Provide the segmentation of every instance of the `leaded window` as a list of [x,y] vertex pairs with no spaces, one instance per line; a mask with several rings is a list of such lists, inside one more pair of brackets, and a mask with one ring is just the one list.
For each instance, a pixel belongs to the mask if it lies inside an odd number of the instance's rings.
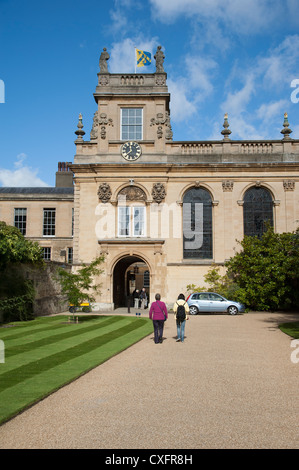
[[266,188],[260,187],[253,187],[245,191],[243,209],[244,231],[244,235],[261,237],[263,233],[267,230],[267,225],[273,226],[273,200],[271,194]]
[[193,187],[185,193],[183,200],[183,257],[186,259],[212,259],[213,255],[212,240],[212,201],[210,193],[206,189],[199,187]]

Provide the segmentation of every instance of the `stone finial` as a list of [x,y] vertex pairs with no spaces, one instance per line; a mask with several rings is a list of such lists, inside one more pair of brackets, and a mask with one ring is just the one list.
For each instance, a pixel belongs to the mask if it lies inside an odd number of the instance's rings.
[[289,128],[288,115],[285,111],[284,116],[284,121],[283,125],[284,129],[281,130],[281,132],[284,136],[282,140],[291,140],[290,134],[292,133],[292,130]]
[[154,57],[156,61],[156,73],[165,73],[164,69],[163,64],[165,57],[163,51],[161,50],[161,46],[158,46],[157,49],[156,53],[154,56]]
[[223,125],[224,129],[221,132],[222,135],[224,136],[223,140],[226,141],[230,141],[229,136],[231,134],[231,130],[229,130],[228,115],[226,112],[224,116],[224,121]]
[[85,134],[86,133],[82,130],[84,126],[83,127],[82,118],[83,120],[81,112],[79,115],[79,120],[77,126],[78,130],[74,132],[77,136],[77,140],[76,138],[75,142],[83,142],[83,137]]
[[109,53],[108,53],[106,48],[103,48],[103,51],[100,56],[99,63],[100,69],[100,73],[109,73],[108,68],[108,61],[110,57]]

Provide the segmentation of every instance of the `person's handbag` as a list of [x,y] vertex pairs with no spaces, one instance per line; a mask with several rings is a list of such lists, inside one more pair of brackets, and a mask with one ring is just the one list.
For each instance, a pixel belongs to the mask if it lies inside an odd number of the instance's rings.
[[157,301],[155,302],[159,305],[158,306],[162,312],[164,316],[164,321],[166,321],[167,320],[166,315],[164,311],[164,309],[163,311]]

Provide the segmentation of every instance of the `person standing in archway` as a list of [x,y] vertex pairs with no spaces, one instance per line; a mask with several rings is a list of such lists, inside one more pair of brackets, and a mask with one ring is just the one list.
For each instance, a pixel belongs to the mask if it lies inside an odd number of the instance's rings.
[[141,301],[141,309],[145,309],[147,306],[147,296],[145,288],[143,287],[140,293],[140,296],[139,297]]
[[162,302],[160,294],[156,294],[155,297],[156,301],[152,303],[150,309],[149,314],[149,318],[153,320],[154,334],[154,340],[155,344],[162,343],[163,339],[164,322],[167,320],[168,316],[167,308],[164,302]]

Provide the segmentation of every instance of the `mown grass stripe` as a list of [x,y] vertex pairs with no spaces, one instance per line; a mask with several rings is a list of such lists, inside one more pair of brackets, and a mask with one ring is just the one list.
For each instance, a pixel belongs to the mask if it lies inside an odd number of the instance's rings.
[[[86,353],[60,364],[7,389],[0,394],[0,423],[9,419],[29,406],[44,398],[58,389],[76,379],[85,373],[101,364],[143,338],[149,335],[152,331],[152,322],[145,318],[138,329],[131,330],[125,334],[112,340],[93,350],[87,351]],[[85,400],[83,395],[82,400]]]
[[8,388],[49,369],[65,362],[72,358],[77,357],[87,352],[95,349],[133,330],[140,328],[144,324],[143,319],[136,319],[127,325],[92,339],[86,341],[78,345],[66,349],[58,353],[46,357],[40,360],[38,360],[4,373],[1,375],[0,392]]
[[52,329],[54,328],[48,329],[42,333],[47,333],[47,335],[39,339],[34,340],[34,338],[27,337],[27,342],[22,344],[18,343],[15,347],[6,341],[8,345],[6,353],[6,357],[9,358],[17,354],[25,352],[47,345],[47,346],[58,341],[72,337],[75,337],[84,333],[102,328],[107,324],[119,321],[119,317],[115,317],[112,319],[106,318],[106,321],[97,322],[92,324],[93,325],[83,323],[74,325],[71,324],[67,326],[63,325],[62,331],[58,334],[49,336],[49,332],[54,330]]
[[[71,336],[60,341],[50,344],[46,344],[37,348],[24,352],[21,352],[7,359],[4,364],[0,364],[0,382],[1,382],[3,374],[36,361],[40,361],[46,357],[63,351],[93,338],[96,338],[100,336],[116,329],[116,322],[119,327],[127,324],[131,321],[128,317],[121,316],[112,318],[111,321],[106,324],[99,329],[97,328],[87,332],[81,330],[81,336]],[[71,330],[78,331],[76,325],[72,325]]]
[[[35,319],[31,321],[24,322],[20,325],[16,322],[13,323],[14,326],[9,326],[7,325],[0,328],[0,339],[7,339],[5,338],[12,339],[19,338],[28,334],[28,331],[33,332],[42,331],[49,328],[49,322],[58,323],[58,326],[52,326],[52,328],[60,328],[61,319],[65,317],[62,316],[58,316],[54,317],[41,317],[43,320]],[[40,327],[41,323],[48,325]]]

